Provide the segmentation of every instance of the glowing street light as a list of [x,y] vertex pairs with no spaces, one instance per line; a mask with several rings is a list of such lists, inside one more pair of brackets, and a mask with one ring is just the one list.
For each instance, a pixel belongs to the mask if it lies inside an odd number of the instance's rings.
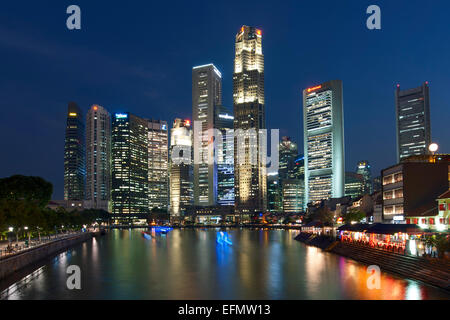
[[434,154],[438,149],[438,144],[435,143],[431,143],[429,146],[429,151],[433,153]]
[[14,228],[13,227],[9,227],[8,231],[9,229],[9,232],[13,232]]

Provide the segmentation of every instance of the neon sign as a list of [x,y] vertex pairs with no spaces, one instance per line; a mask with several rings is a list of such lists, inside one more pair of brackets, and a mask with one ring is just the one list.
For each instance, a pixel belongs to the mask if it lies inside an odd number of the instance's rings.
[[319,86],[312,87],[307,89],[308,94],[309,93],[311,92],[322,88],[322,85],[317,85]]
[[114,116],[118,119],[123,119],[128,118],[128,115],[127,114],[123,114],[119,113]]

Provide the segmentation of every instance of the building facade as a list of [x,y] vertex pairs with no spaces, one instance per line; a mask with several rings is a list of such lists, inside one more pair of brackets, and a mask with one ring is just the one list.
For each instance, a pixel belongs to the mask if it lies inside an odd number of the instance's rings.
[[283,213],[299,213],[304,211],[304,181],[299,179],[286,179],[282,181],[282,195]]
[[155,208],[163,210],[168,210],[169,200],[169,164],[168,133],[169,131],[167,122],[162,120],[148,120],[148,172],[149,194],[149,209],[151,210]]
[[298,148],[297,144],[288,137],[284,136],[281,141],[279,145],[279,177],[280,181],[284,180],[289,178],[289,174],[293,171],[294,167],[298,154]]
[[346,172],[345,175],[345,196],[349,196],[353,199],[355,199],[363,195],[364,194],[365,186],[365,180],[363,175],[353,172]]
[[213,133],[212,130],[216,128],[216,108],[222,104],[222,76],[219,70],[212,64],[207,65],[199,66],[192,68],[192,106],[194,137],[194,143],[193,147],[194,155],[194,162],[193,166],[194,178],[194,204],[197,206],[212,206],[217,203],[218,187],[217,163],[214,160],[214,145],[212,137]]
[[138,117],[130,113],[117,113],[113,115],[112,124],[112,181],[111,190],[112,212],[115,215],[128,215],[149,213],[148,182],[148,121]]
[[420,218],[425,219],[439,215],[436,200],[438,197],[449,189],[449,174],[450,156],[432,155],[429,156],[412,156],[403,159],[401,163],[382,170],[383,221],[387,223],[408,223],[421,224]]
[[395,93],[396,113],[397,135],[397,162],[411,155],[429,154],[428,148],[431,143],[430,105],[429,94],[429,87],[427,81],[419,87],[405,90],[401,90],[398,84]]
[[177,118],[174,122],[171,130],[170,145],[170,214],[173,221],[180,219],[183,214],[185,214],[188,207],[192,206],[193,202],[193,187],[192,148],[192,140],[193,140],[190,120],[184,120]]
[[231,112],[223,106],[219,106],[216,110],[216,128],[222,133],[222,148],[218,148],[217,161],[217,179],[218,183],[217,190],[217,201],[220,206],[226,205],[229,206],[234,206],[235,202],[234,181],[234,132],[233,128],[234,118]]
[[235,146],[235,211],[243,218],[265,211],[267,206],[266,148],[259,133],[261,129],[265,129],[264,70],[264,56],[262,50],[262,31],[253,27],[243,26],[237,34],[235,40],[235,55],[233,81],[234,120]]
[[70,102],[68,105],[68,109],[65,136],[64,159],[64,200],[76,200],[83,201],[85,198],[85,181],[86,177],[85,156],[85,125],[82,112],[81,110],[75,102]]
[[373,184],[371,171],[371,167],[368,161],[366,160],[362,160],[364,161],[359,161],[357,165],[357,169],[356,174],[361,174],[364,180],[364,184],[363,191],[364,194],[371,194],[373,191]]
[[106,109],[98,105],[93,105],[88,112],[86,118],[86,199],[85,206],[90,208],[101,209],[110,212],[109,203],[110,198],[111,174],[111,115]]
[[344,137],[343,102],[342,81],[338,80],[334,80],[303,90],[303,97],[304,146],[305,166],[305,203],[316,202],[330,198],[341,198],[344,194],[344,185],[345,181],[344,170]]
[[275,173],[268,173],[267,183],[268,187],[268,191],[267,195],[268,201],[268,211],[271,213],[277,213],[282,212],[282,185],[281,185],[278,173],[274,172]]

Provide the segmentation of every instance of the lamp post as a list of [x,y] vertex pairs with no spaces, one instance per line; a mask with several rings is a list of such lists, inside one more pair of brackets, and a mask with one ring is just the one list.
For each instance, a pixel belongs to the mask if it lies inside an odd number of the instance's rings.
[[433,156],[435,154],[439,147],[437,143],[431,143],[428,148],[431,153],[432,151]]

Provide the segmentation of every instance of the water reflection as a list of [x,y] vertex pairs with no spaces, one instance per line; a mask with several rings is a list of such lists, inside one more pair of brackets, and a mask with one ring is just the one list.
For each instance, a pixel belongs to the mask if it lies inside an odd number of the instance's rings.
[[[70,252],[62,254],[43,268],[41,275],[9,298],[14,299],[412,299],[449,299],[449,294],[414,281],[401,279],[385,273],[381,274],[381,289],[369,290],[367,286],[368,275],[366,266],[344,258],[292,240],[296,232],[279,230],[227,230],[233,242],[233,246],[216,244],[217,230],[174,230],[166,236],[155,235],[150,241],[141,236],[141,230],[126,230],[112,230],[105,236],[77,246]],[[66,289],[66,269],[71,264],[80,265],[82,273],[82,291]]]

